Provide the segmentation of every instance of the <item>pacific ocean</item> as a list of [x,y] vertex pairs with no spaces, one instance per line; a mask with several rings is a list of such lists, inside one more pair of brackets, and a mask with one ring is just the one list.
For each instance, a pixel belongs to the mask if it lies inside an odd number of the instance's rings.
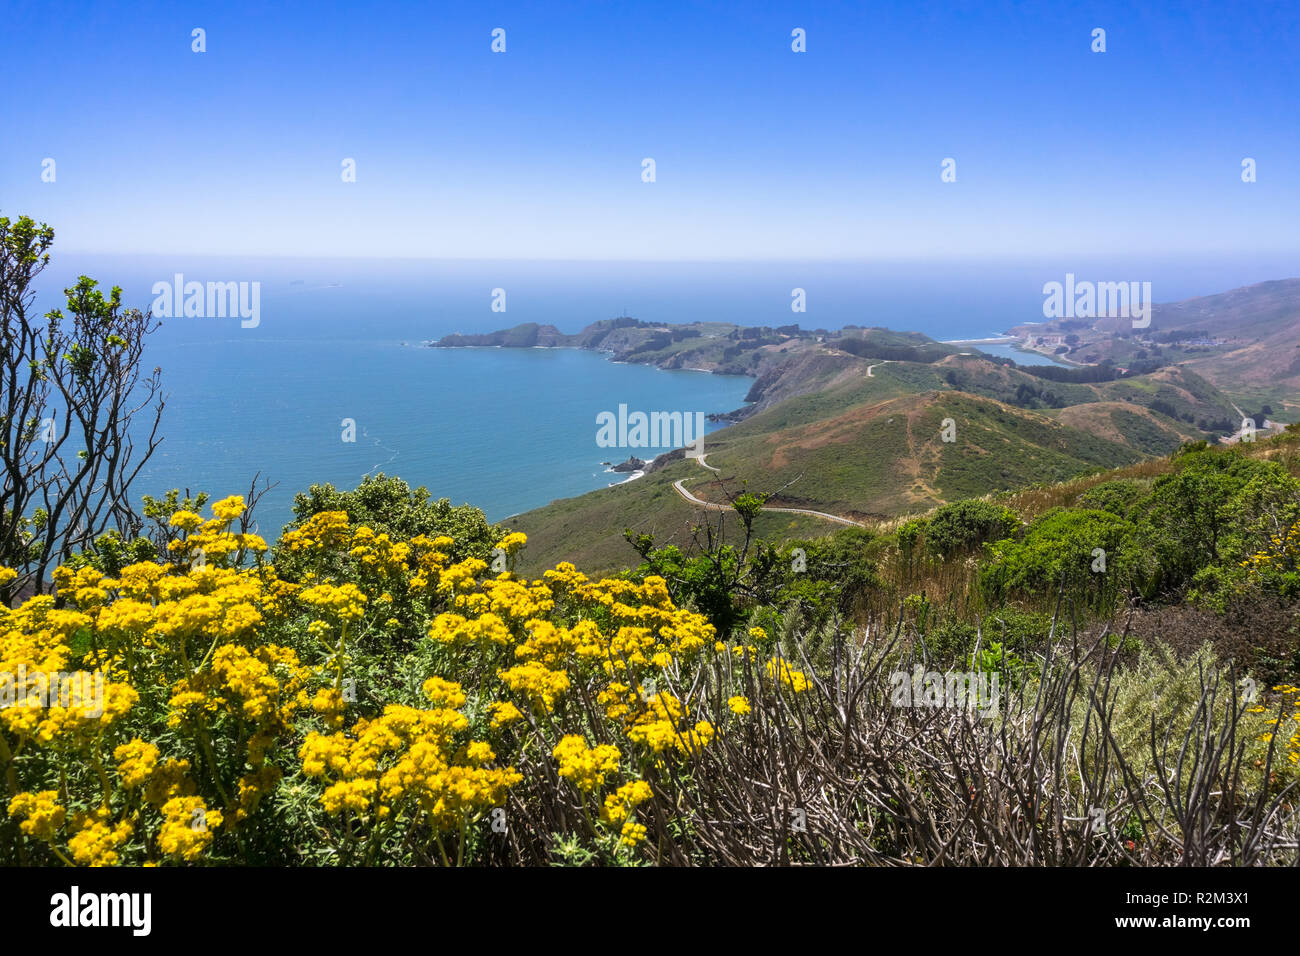
[[[849,324],[921,331],[937,339],[984,338],[1021,322],[1041,320],[1042,283],[1068,272],[1105,279],[1155,278],[1156,302],[1209,293],[1286,274],[1283,263],[1121,264],[1059,262],[993,266],[981,263],[725,262],[594,262],[240,259],[182,256],[84,256],[56,253],[38,285],[41,311],[63,305],[59,291],[81,273],[124,289],[124,306],[149,309],[154,283],[175,281],[260,282],[260,317],[256,328],[242,328],[239,318],[166,318],[145,351],[148,366],[160,365],[167,403],[160,430],[163,442],[132,488],[135,496],[178,488],[220,496],[245,492],[255,473],[278,484],[260,503],[257,516],[262,532],[273,534],[290,518],[293,494],[321,481],[351,489],[366,475],[381,471],[427,487],[433,496],[481,507],[492,521],[621,480],[601,463],[652,457],[659,449],[606,449],[596,445],[596,415],[625,403],[631,411],[725,412],[741,407],[752,379],[612,363],[606,356],[573,350],[431,349],[423,344],[451,332],[480,332],[532,321],[575,332],[590,322],[623,314],[660,322],[712,321],[834,329]],[[807,313],[791,313],[791,291],[806,291]],[[355,424],[355,441],[346,441],[347,419]]]

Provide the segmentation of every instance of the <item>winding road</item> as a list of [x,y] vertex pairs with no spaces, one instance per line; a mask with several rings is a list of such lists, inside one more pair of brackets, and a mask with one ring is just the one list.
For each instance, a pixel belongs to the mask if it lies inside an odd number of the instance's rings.
[[[763,506],[763,511],[809,515],[845,525],[866,528],[865,524],[824,512],[806,509]],[[673,482],[674,490],[687,501],[711,511],[731,511],[731,506],[706,501],[691,494],[684,486],[685,479],[679,479]],[[692,457],[704,468],[719,474],[721,469],[706,464],[706,453]]]

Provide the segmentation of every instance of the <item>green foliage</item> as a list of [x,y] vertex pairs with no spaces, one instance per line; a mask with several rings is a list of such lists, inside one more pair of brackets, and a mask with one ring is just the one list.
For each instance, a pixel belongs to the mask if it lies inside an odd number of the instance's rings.
[[720,544],[706,552],[687,556],[676,544],[655,549],[653,535],[628,533],[628,539],[642,556],[643,561],[630,576],[639,581],[650,575],[657,575],[664,578],[675,601],[688,603],[707,616],[719,635],[729,635],[744,619],[746,612],[741,606],[739,585],[744,569],[744,562],[737,548],[730,544]]
[[933,554],[947,556],[971,550],[989,542],[1012,536],[1021,526],[1020,518],[1010,509],[981,499],[959,501],[943,506],[936,511],[925,527],[926,548]]
[[733,508],[745,524],[746,528],[750,528],[754,519],[760,512],[767,499],[767,495],[749,492],[738,494],[732,504]]
[[[1154,769],[1151,744],[1152,720],[1158,728],[1170,728],[1169,745],[1175,754],[1182,743],[1182,736],[1195,721],[1211,719],[1213,715],[1197,714],[1204,688],[1220,668],[1213,647],[1207,643],[1182,660],[1165,644],[1159,641],[1142,645],[1136,661],[1118,670],[1113,680],[1114,700],[1110,726],[1115,745],[1134,772],[1142,776]],[[1078,740],[1089,718],[1095,724],[1096,714],[1088,715],[1088,694],[1080,693],[1075,697],[1070,721],[1073,737]],[[1081,755],[1086,761],[1096,755],[1087,748],[1082,748]],[[1195,768],[1183,766],[1184,784]],[[1029,692],[1035,690],[1031,681]]]
[[1069,594],[1078,594],[1099,610],[1117,594],[1119,585],[1130,577],[1131,559],[1124,549],[1132,533],[1132,526],[1126,521],[1106,511],[1054,508],[1035,520],[1019,541],[1006,539],[991,546],[989,563],[981,574],[981,585],[988,600],[995,605],[1009,597],[1039,597],[1055,595],[1062,586]]
[[1174,458],[1175,472],[1156,478],[1150,493],[1130,510],[1137,524],[1136,545],[1149,559],[1149,571],[1142,591],[1149,595],[1177,596],[1193,587],[1200,596],[1220,596],[1241,584],[1247,575],[1240,563],[1255,550],[1266,546],[1271,536],[1300,517],[1300,486],[1279,463],[1247,457],[1238,451],[1225,452],[1190,447]]
[[929,519],[917,518],[908,521],[898,528],[894,536],[897,543],[899,557],[906,577],[910,579],[915,564],[920,555],[918,551],[918,545],[922,540]]
[[865,529],[844,528],[824,538],[794,541],[781,544],[752,540],[750,523],[759,512],[755,509],[745,524],[746,536],[740,545],[714,539],[692,554],[675,545],[656,547],[653,535],[625,531],[625,535],[644,561],[630,576],[639,581],[651,573],[664,577],[675,600],[687,603],[708,616],[720,635],[731,634],[746,621],[772,630],[787,610],[796,612],[788,626],[816,632],[836,616],[851,616],[861,609],[868,593],[880,583],[868,549],[876,534]]
[[159,554],[154,542],[142,536],[127,541],[117,530],[109,530],[80,552],[71,557],[63,566],[76,570],[90,565],[108,576],[115,576],[127,565],[156,559]]
[[1080,497],[1078,506],[1086,509],[1107,511],[1121,518],[1127,518],[1134,505],[1143,497],[1146,489],[1141,483],[1133,480],[1122,479],[1102,483],[1091,488]]
[[430,500],[430,492],[424,487],[413,489],[402,479],[378,474],[366,477],[354,491],[341,491],[328,483],[311,485],[306,493],[296,493],[293,508],[295,519],[284,530],[292,530],[317,513],[336,510],[346,511],[351,522],[368,526],[378,533],[387,533],[395,540],[408,540],[421,534],[433,537],[444,535],[452,537],[455,543],[450,552],[457,561],[472,557],[488,560],[495,545],[505,533],[489,523],[481,510],[469,505],[453,506],[448,499]]
[[181,499],[179,489],[171,489],[159,499],[147,494],[142,496],[143,505],[142,512],[147,524],[151,538],[159,553],[165,553],[167,544],[173,536],[173,530],[169,524],[171,516],[182,509],[198,514],[208,502],[210,495],[203,491],[191,497],[188,493]]
[[1010,688],[1018,688],[1022,686],[1026,678],[1034,673],[1034,668],[1015,653],[1005,648],[1003,644],[997,641],[990,641],[986,646],[982,646],[972,662],[972,669],[978,673],[999,674]]
[[970,659],[982,634],[981,654],[994,643],[1011,654],[1027,655],[1035,652],[1050,629],[1051,621],[1049,614],[1010,607],[977,621],[958,614],[949,614],[934,623],[925,636],[926,649],[935,665],[950,667],[965,666]]

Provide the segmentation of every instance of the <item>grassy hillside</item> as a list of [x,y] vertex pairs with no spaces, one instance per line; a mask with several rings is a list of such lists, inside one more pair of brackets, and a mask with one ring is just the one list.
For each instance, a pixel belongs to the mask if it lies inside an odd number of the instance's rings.
[[1202,376],[1252,414],[1268,403],[1279,420],[1292,421],[1300,417],[1300,279],[1292,278],[1261,283],[1208,296],[1155,305],[1148,329],[1134,329],[1130,319],[1058,320],[1039,325],[1019,327],[1011,331],[1028,337],[1066,336],[1067,359],[1093,363],[1109,360],[1124,367],[1148,362],[1168,367],[1176,365]]
[[[624,529],[653,534],[660,544],[692,545],[695,529],[707,523],[722,525],[725,534],[738,533],[736,516],[708,512],[684,499],[672,487],[676,479],[691,479],[697,485],[707,473],[692,461],[678,461],[638,480],[575,497],[557,500],[546,506],[502,521],[502,527],[528,534],[529,547],[520,557],[520,569],[534,574],[567,560],[585,568],[609,572],[635,563],[638,555],[623,537]],[[775,540],[815,536],[824,531],[829,524],[812,517],[771,512],[761,514],[755,528],[761,536]]]
[[[695,497],[719,503],[743,489],[774,494],[770,505],[818,510],[867,523],[927,509],[950,500],[1063,480],[1084,473],[1138,462],[1152,454],[1166,453],[1196,434],[1178,422],[1131,402],[1098,401],[1058,410],[1033,411],[946,387],[935,368],[895,362],[829,388],[791,398],[711,435],[706,445],[707,463],[720,471],[713,474],[692,461],[676,461],[636,481],[557,502],[508,520],[507,526],[527,533],[531,543],[526,560],[542,565],[565,558],[605,570],[631,558],[622,530],[650,531],[663,540],[684,544],[704,517],[703,509],[685,500],[672,486],[679,478]],[[767,512],[761,518],[763,535],[775,538],[834,529],[832,521]],[[943,441],[944,420],[953,422],[955,441]]]
[[[598,322],[570,335],[550,326],[527,325],[478,336],[448,336],[437,344],[595,348],[621,361],[747,374],[755,378],[744,408],[721,416],[732,423],[708,437],[706,470],[676,453],[658,458],[644,478],[530,511],[506,522],[529,535],[528,564],[538,568],[566,559],[600,570],[620,567],[635,554],[623,537],[624,528],[655,535],[661,543],[689,544],[708,510],[684,497],[684,491],[717,507],[743,489],[771,495],[768,506],[812,510],[871,525],[956,500],[1041,486],[1170,454],[1189,441],[1217,442],[1233,433],[1244,414],[1267,415],[1271,407],[1243,409],[1215,383],[1259,341],[1281,348],[1292,330],[1292,304],[1300,299],[1300,280],[1290,280],[1158,308],[1151,333],[1106,321],[1049,323],[1034,330],[1070,334],[1072,354],[1086,351],[1097,364],[1080,366],[1022,366],[908,332],[850,326],[838,331],[739,326],[714,322],[662,326],[626,317]],[[760,534],[775,539],[834,530],[834,520],[767,511],[760,517]],[[1214,348],[1199,341],[1206,323],[1235,331]],[[1251,366],[1227,376],[1237,388],[1260,376]]]
[[[946,502],[1048,483],[1169,454],[1187,441],[1219,437],[1198,427],[1220,423],[1226,430],[1236,414],[1230,400],[1207,380],[1182,367],[1091,383],[1057,382],[986,357],[937,352],[924,362],[864,358],[823,344],[773,365],[756,382],[750,397],[760,403],[740,421],[710,435],[705,448],[711,473],[692,461],[661,462],[643,479],[554,503],[508,520],[509,527],[528,533],[531,544],[526,560],[540,567],[566,558],[597,569],[614,569],[633,555],[622,534],[624,528],[653,533],[663,542],[690,543],[691,529],[702,522],[705,510],[683,498],[672,485],[679,479],[694,496],[719,505],[743,489],[771,494],[771,506],[817,510],[868,524],[929,509]],[[775,539],[832,531],[837,525],[824,519],[764,512],[760,532]],[[865,335],[876,330],[848,330],[877,352],[929,347],[904,336]],[[944,421],[952,421],[952,441],[943,441]]]

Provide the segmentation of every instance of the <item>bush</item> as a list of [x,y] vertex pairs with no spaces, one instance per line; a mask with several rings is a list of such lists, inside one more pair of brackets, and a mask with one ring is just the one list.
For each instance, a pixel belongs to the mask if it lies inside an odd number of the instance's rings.
[[[0,827],[0,863],[377,863],[548,862],[552,832],[577,841],[603,863],[653,859],[666,832],[639,807],[683,774],[720,731],[745,721],[749,698],[775,682],[790,694],[807,692],[808,680],[783,661],[756,657],[759,631],[734,646],[719,638],[703,616],[673,606],[662,578],[592,580],[565,564],[536,581],[493,571],[480,558],[453,559],[456,544],[447,536],[395,539],[334,509],[304,515],[276,546],[277,554],[296,559],[297,581],[286,580],[263,558],[268,548],[259,536],[235,530],[246,510],[238,495],[212,504],[210,519],[184,508],[172,515],[171,561],[137,561],[108,576],[90,564],[54,572],[64,608],[45,595],[0,614],[0,660],[24,685],[4,684],[9,704],[0,709],[0,774],[8,783],[7,813]],[[102,693],[46,700],[38,676],[80,664],[77,681],[101,674]],[[405,486],[379,480],[347,500],[360,506],[389,500]],[[412,511],[390,515],[393,527],[426,521],[417,499],[402,493]],[[495,542],[509,565],[525,542],[519,533]],[[494,838],[494,824],[508,814],[520,837],[509,843]]]
[[996,605],[1009,597],[1053,599],[1062,587],[1068,596],[1077,596],[1096,609],[1108,607],[1131,576],[1132,563],[1126,549],[1133,527],[1127,522],[1106,511],[1053,508],[1034,521],[1019,541],[1007,539],[990,546],[990,563],[982,570],[980,581],[987,600]]
[[[1135,544],[1149,558],[1150,568],[1142,589],[1146,595],[1179,596],[1196,582],[1200,596],[1214,599],[1246,577],[1247,564],[1264,576],[1275,573],[1281,577],[1294,568],[1288,531],[1300,515],[1300,484],[1277,462],[1249,458],[1237,451],[1225,452],[1189,447],[1173,458],[1175,472],[1156,478],[1148,494],[1129,509],[1136,527]],[[1274,587],[1284,586],[1286,582],[1279,578]]]
[[327,511],[344,511],[352,523],[364,525],[395,538],[408,539],[423,535],[431,537],[446,536],[453,538],[451,554],[458,559],[473,557],[486,559],[496,541],[504,535],[503,531],[489,523],[481,510],[469,505],[453,506],[447,498],[431,501],[427,488],[421,487],[412,490],[403,479],[378,474],[366,477],[354,491],[341,491],[328,483],[311,485],[307,492],[295,495],[293,508],[295,519],[283,530],[292,531],[314,516]]
[[1106,511],[1121,518],[1127,518],[1134,506],[1143,496],[1146,490],[1142,483],[1132,480],[1116,480],[1101,483],[1091,488],[1079,498],[1078,507],[1086,509]]
[[1011,509],[981,500],[965,500],[940,507],[931,517],[925,528],[926,547],[931,553],[941,556],[950,556],[977,548],[985,543],[1013,536],[1021,527],[1021,520]]

